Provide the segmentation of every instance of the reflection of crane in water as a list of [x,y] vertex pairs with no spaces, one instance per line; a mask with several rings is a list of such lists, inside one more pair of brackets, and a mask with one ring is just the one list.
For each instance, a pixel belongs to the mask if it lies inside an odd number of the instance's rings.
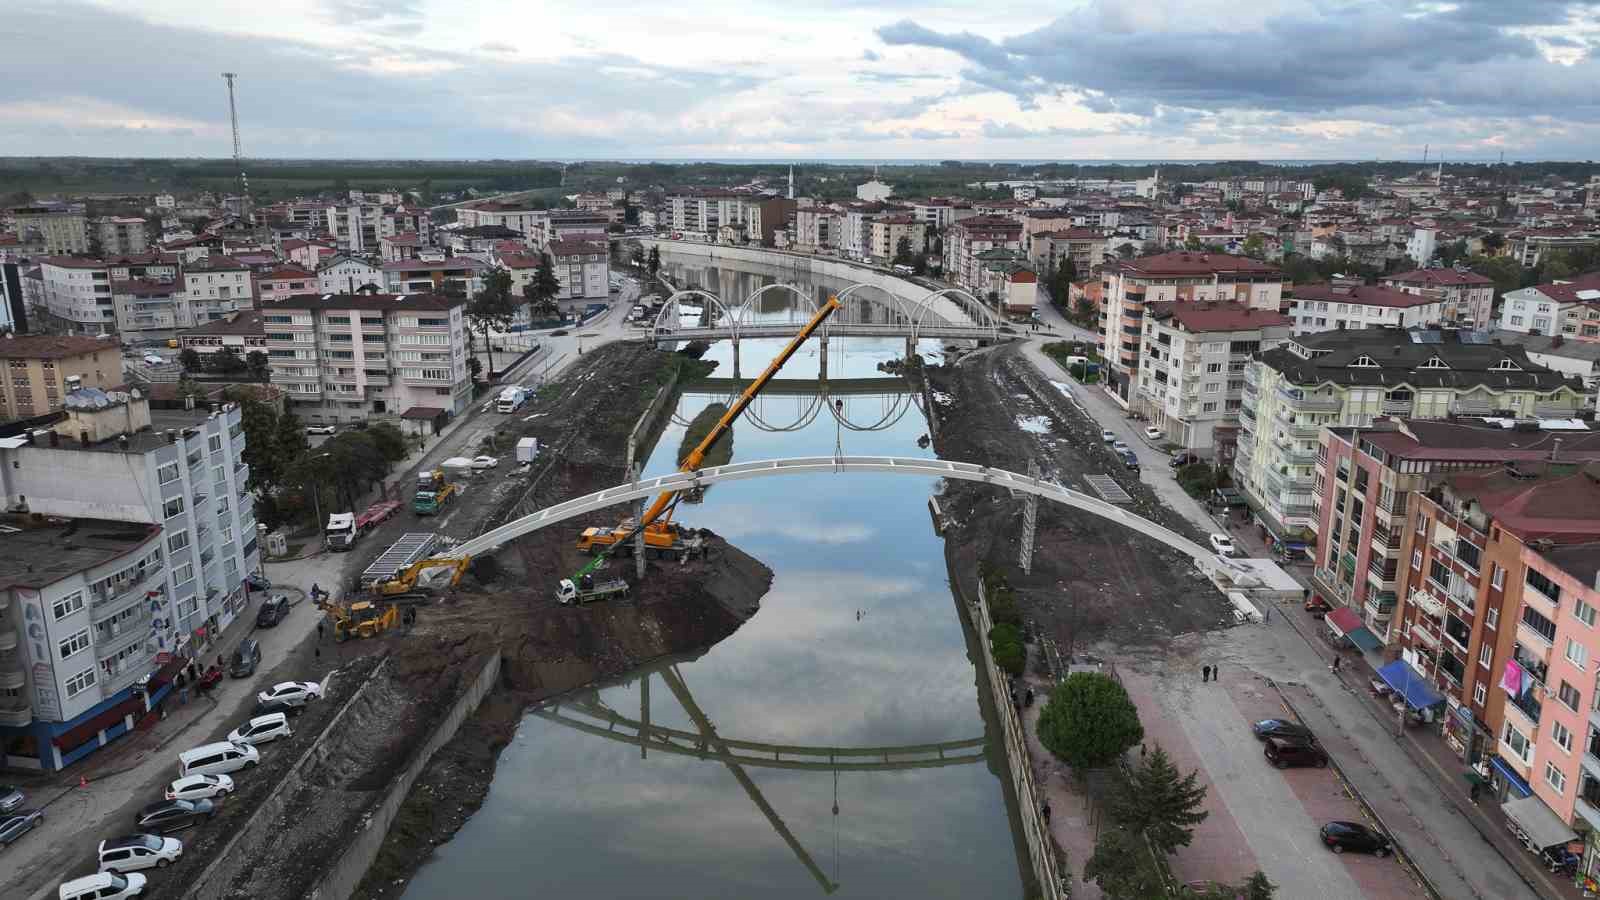
[[[576,702],[558,702],[533,710],[533,714],[562,726],[624,744],[637,745],[644,759],[650,750],[688,757],[720,760],[827,895],[838,889],[837,872],[831,881],[789,829],[745,770],[749,767],[833,771],[835,831],[838,813],[837,776],[840,771],[893,771],[983,763],[988,736],[935,744],[852,748],[774,744],[721,737],[694,698],[673,662],[647,669],[637,680],[640,687],[640,711],[638,719],[627,718],[604,704],[596,691],[580,694]],[[659,675],[695,726],[694,732],[650,723],[650,685],[652,675]],[[835,836],[835,866],[837,870],[837,832]]]

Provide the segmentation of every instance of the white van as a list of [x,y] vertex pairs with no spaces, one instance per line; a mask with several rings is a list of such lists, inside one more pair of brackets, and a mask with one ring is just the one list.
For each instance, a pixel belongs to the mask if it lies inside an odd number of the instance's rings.
[[293,733],[283,712],[275,712],[253,718],[243,725],[233,730],[227,737],[229,742],[254,746],[284,737],[290,737]]
[[126,876],[108,873],[101,873],[75,879],[62,883],[58,890],[58,900],[106,900],[106,898],[122,898],[138,896],[142,893],[146,884],[145,876],[135,873]]
[[177,861],[182,854],[183,844],[178,839],[146,834],[135,834],[101,842],[98,848],[100,872],[119,874],[146,868],[163,868]]
[[259,761],[259,753],[253,746],[225,741],[201,746],[179,754],[179,777],[201,774],[227,774],[243,768],[255,766]]

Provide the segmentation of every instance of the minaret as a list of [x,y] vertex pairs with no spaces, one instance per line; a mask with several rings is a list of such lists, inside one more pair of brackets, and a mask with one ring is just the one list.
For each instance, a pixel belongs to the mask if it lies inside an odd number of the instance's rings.
[[788,182],[787,199],[791,200],[795,199],[794,175],[792,163],[788,173]]

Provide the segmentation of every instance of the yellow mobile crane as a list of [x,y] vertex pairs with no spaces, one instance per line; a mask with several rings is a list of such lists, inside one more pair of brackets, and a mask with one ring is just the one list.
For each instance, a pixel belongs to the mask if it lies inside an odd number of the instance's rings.
[[[671,520],[678,496],[678,491],[665,491],[657,497],[652,505],[639,520],[627,519],[614,528],[587,528],[578,538],[577,549],[597,556],[569,581],[578,583],[597,568],[606,555],[614,551],[627,552],[627,544],[642,527],[646,549],[657,554],[687,552],[678,525]],[[762,374],[749,385],[699,444],[680,463],[680,472],[692,472],[699,469],[707,453],[726,432],[761,391],[811,335],[842,305],[836,296],[830,296],[811,319],[773,360]]]

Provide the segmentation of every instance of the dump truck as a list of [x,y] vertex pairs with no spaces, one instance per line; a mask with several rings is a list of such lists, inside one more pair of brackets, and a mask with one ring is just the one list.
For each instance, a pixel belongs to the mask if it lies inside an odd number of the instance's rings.
[[497,411],[501,413],[512,413],[521,408],[528,398],[528,390],[520,385],[504,387],[497,400]]
[[629,591],[629,583],[620,578],[596,582],[592,575],[582,575],[577,584],[571,579],[561,579],[556,592],[556,600],[565,605],[572,605],[623,596]]
[[453,500],[459,492],[455,484],[446,482],[442,486],[424,490],[420,488],[413,497],[412,510],[418,515],[430,515],[439,513]]
[[396,501],[381,501],[371,505],[359,515],[348,512],[330,514],[325,531],[325,544],[331,551],[340,552],[350,550],[361,536],[371,529],[394,515],[401,505]]

